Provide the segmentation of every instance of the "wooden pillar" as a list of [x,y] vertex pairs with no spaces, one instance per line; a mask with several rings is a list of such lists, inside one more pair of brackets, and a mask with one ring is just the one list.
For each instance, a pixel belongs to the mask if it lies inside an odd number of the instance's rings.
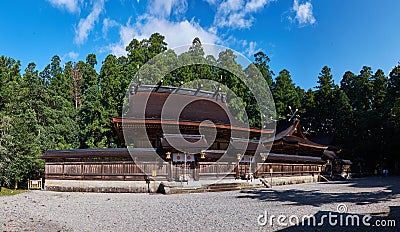
[[240,177],[239,174],[240,176],[239,169],[239,162],[238,160],[236,167],[236,179],[240,179]]
[[198,162],[195,161],[194,168],[194,180],[197,181],[199,180],[199,166]]
[[104,177],[104,162],[101,162],[101,178],[103,181]]
[[65,179],[65,163],[63,160],[62,165],[62,179]]
[[173,181],[173,167],[171,158],[168,162],[167,170],[168,174],[167,178],[169,182],[170,181]]
[[123,177],[124,182],[126,179],[126,175],[125,166],[125,162],[122,163]]

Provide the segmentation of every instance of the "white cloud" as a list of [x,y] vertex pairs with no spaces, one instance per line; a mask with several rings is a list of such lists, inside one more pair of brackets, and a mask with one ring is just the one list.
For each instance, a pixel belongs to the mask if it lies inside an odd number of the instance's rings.
[[220,28],[226,27],[235,29],[239,28],[240,29],[247,28],[251,27],[254,21],[254,17],[252,15],[263,8],[269,3],[274,0],[252,0],[248,1],[240,0],[226,0],[217,6],[217,11],[214,18],[214,25]]
[[226,1],[221,3],[219,7],[219,10],[225,13],[228,13],[232,11],[237,11],[244,7],[243,6],[244,1],[242,0],[226,0]]
[[[302,27],[305,26],[309,24],[311,25],[316,23],[316,20],[314,16],[313,15],[313,7],[310,1],[306,2],[303,4],[299,4],[298,0],[294,0],[293,6],[291,10],[296,14],[294,18],[295,22],[296,20],[301,28]],[[289,18],[292,22],[293,20],[290,16]]]
[[78,5],[78,0],[48,0],[51,4],[52,5],[57,8],[61,9],[65,9],[68,11],[72,13],[78,13],[80,12],[79,3]]
[[104,4],[105,0],[99,0],[94,3],[93,8],[89,15],[85,18],[80,19],[80,20],[76,29],[75,30],[75,35],[74,42],[79,45],[85,43],[87,39],[89,34],[93,29],[95,25],[96,22],[98,22],[100,14],[104,11]]
[[255,53],[256,51],[257,43],[253,41],[252,41],[248,43],[247,48],[245,48],[245,52],[248,57],[252,57]]
[[126,25],[120,25],[119,36],[120,34],[120,41],[114,44],[109,45],[109,49],[113,55],[120,56],[126,55],[126,51],[125,49],[128,44],[129,46],[130,41],[134,38],[135,38],[136,33],[134,27],[135,26],[130,25],[130,19],[129,19]]
[[246,3],[245,10],[248,12],[254,12],[258,10],[263,8],[264,6],[270,2],[272,1],[268,0],[251,0],[251,1]]
[[179,22],[172,22],[165,19],[160,19],[152,17],[145,17],[143,20],[131,25],[129,20],[126,25],[121,25],[119,33],[120,35],[120,41],[117,43],[109,45],[108,48],[113,54],[117,56],[126,55],[125,47],[128,45],[133,38],[140,40],[150,37],[153,33],[157,32],[164,36],[169,48],[172,48],[184,45],[190,44],[195,37],[199,37],[202,43],[207,43],[214,44],[219,42],[220,38],[215,34],[202,28],[199,24],[193,21],[184,20]]
[[103,19],[103,23],[102,32],[104,38],[106,38],[108,33],[108,31],[110,28],[119,26],[119,23],[114,20],[108,18],[104,18],[106,19]]
[[242,52],[243,54],[244,55],[248,57],[253,57],[254,54],[259,50],[257,42],[253,41],[250,41],[250,42],[246,40],[238,39],[237,38],[233,36],[229,36],[226,40],[225,42],[230,44],[232,46],[238,48],[238,50]]
[[154,0],[149,2],[148,9],[149,13],[154,17],[163,18],[168,18],[172,14],[176,16],[179,16],[185,14],[187,10],[187,5],[188,5],[186,0]]
[[209,4],[211,5],[215,5],[217,2],[217,0],[203,0],[205,1]]
[[192,21],[184,20],[180,22],[172,22],[165,20],[152,20],[143,26],[141,30],[141,36],[148,38],[151,34],[155,32],[159,32],[166,37],[166,41],[171,48],[183,45],[190,44],[195,37],[199,37],[202,43],[215,43],[219,40],[217,36],[209,32],[204,29],[197,23]]
[[78,59],[79,55],[80,54],[72,51],[70,53],[69,51],[66,55],[66,57],[71,59],[74,60]]

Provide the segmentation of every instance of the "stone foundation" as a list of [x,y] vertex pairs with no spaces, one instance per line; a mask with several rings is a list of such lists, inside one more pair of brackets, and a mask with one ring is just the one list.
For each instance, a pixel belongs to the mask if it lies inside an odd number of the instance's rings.
[[[45,190],[52,191],[79,192],[102,192],[106,193],[110,192],[125,193],[146,193],[148,192],[153,193],[160,192],[170,194],[169,189],[185,189],[187,193],[199,191],[197,192],[207,192],[208,188],[207,185],[214,183],[214,181],[207,180],[197,181],[191,181],[189,185],[185,183],[184,184],[177,182],[171,182],[151,181],[149,185],[144,181],[104,181],[82,180],[46,180],[45,185]],[[317,182],[319,177],[316,175],[314,176],[301,176],[279,177],[273,177],[271,183],[271,178],[267,177],[263,179],[273,186],[304,183]],[[225,179],[218,182],[220,183],[229,184],[240,184],[241,182],[246,183],[246,181]],[[255,180],[247,183],[251,185],[246,187],[258,188],[263,187],[262,183],[258,180]],[[236,187],[231,189],[235,190],[241,189]]]
[[265,180],[272,184],[273,187],[274,186],[281,185],[296,184],[305,183],[318,182],[318,176],[316,175],[312,176],[299,176],[281,177],[273,177],[272,179],[272,183],[271,182],[271,178],[266,177]]
[[54,191],[77,192],[104,192],[133,193],[146,193],[149,191],[153,193],[157,192],[160,182],[156,181],[151,181],[149,185],[144,181],[109,181],[75,180],[45,180],[45,190]]

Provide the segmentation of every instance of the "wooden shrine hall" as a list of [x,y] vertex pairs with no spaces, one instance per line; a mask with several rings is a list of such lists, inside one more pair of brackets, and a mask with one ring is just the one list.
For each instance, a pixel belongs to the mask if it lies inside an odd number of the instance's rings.
[[100,188],[104,185],[117,191],[140,192],[146,187],[142,183],[153,181],[193,181],[224,178],[230,179],[256,178],[266,176],[304,176],[320,174],[322,165],[326,163],[322,153],[329,147],[309,141],[302,131],[298,120],[291,120],[270,129],[252,128],[237,120],[229,111],[224,93],[177,87],[142,85],[131,85],[128,107],[123,117],[113,117],[111,121],[119,137],[128,148],[88,149],[48,151],[40,157],[46,161],[45,168],[46,189],[53,190],[79,191]]

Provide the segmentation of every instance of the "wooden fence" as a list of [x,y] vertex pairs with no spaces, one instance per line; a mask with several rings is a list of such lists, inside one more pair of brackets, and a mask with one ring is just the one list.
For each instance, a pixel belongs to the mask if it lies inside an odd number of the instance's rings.
[[174,164],[166,162],[148,162],[134,163],[131,161],[105,161],[103,162],[85,161],[75,162],[47,162],[45,166],[45,175],[46,179],[83,180],[99,180],[142,181],[148,178],[156,180],[180,180],[189,178],[193,180],[227,177],[242,177],[251,172],[258,176],[285,176],[308,175],[320,174],[321,170],[321,165],[313,164],[296,164],[274,163],[261,163],[257,164],[257,172],[254,165],[251,167],[249,163],[245,164],[241,163],[238,165],[234,162],[224,162],[208,163],[210,162],[187,163],[185,167],[184,164]]
[[47,162],[45,168],[46,179],[59,179],[98,180],[144,180],[149,176],[145,173],[151,173],[153,179],[167,177],[168,175],[168,163],[164,162],[156,162],[140,163],[136,164],[128,161],[111,161],[109,162]]
[[233,162],[217,162],[213,163],[207,162],[199,162],[199,172],[198,174],[200,179],[203,178],[210,178],[231,177],[235,177],[236,175],[236,168],[237,163]]
[[313,175],[320,174],[321,172],[322,165],[314,164],[297,164],[275,163],[261,163],[256,167],[258,167],[257,172],[257,176],[272,176],[276,177],[283,176],[298,176]]
[[28,190],[35,189],[43,189],[43,180],[41,179],[37,180],[28,180]]

